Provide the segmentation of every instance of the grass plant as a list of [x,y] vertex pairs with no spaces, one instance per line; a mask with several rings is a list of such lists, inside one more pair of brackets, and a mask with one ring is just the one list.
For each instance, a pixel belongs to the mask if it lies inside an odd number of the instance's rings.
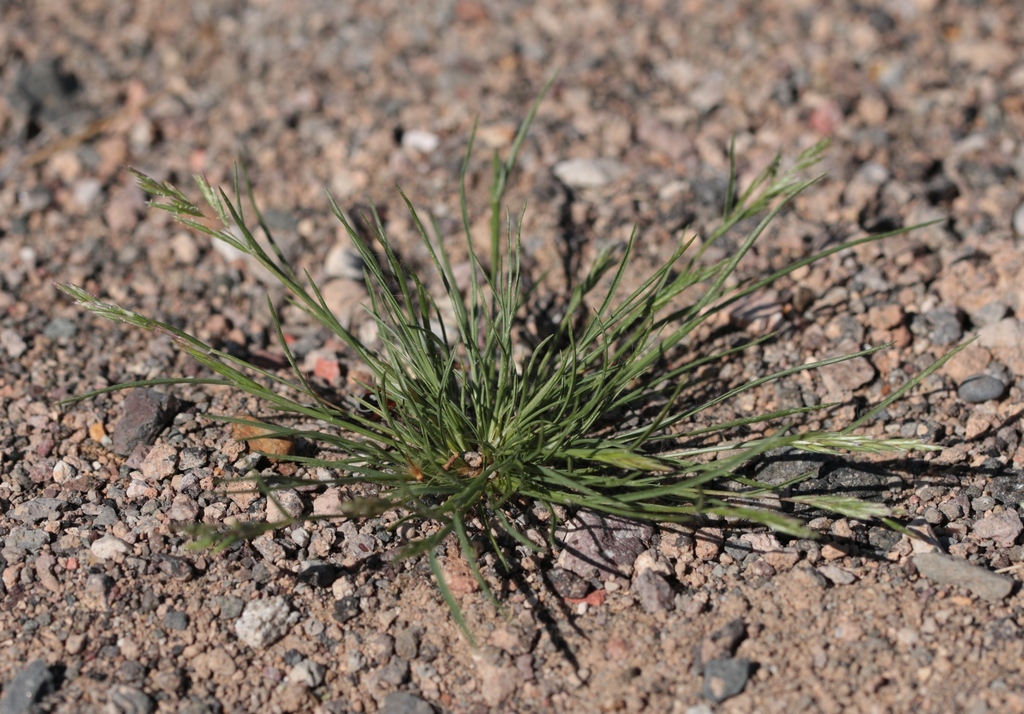
[[[761,278],[738,283],[730,278],[757,239],[792,199],[818,179],[804,175],[820,158],[823,144],[804,152],[785,169],[779,159],[740,191],[733,162],[721,223],[702,242],[682,240],[668,259],[631,291],[622,290],[637,240],[602,251],[568,297],[562,319],[524,351],[516,342],[517,329],[536,302],[523,283],[520,236],[522,216],[505,213],[504,190],[538,106],[534,103],[503,161],[495,153],[490,199],[489,256],[476,256],[465,183],[474,139],[470,138],[459,181],[463,235],[474,275],[467,290],[461,291],[438,225],[431,227],[399,188],[444,292],[439,300],[399,256],[374,210],[374,246],[366,243],[332,198],[329,204],[362,255],[369,305],[383,347],[366,345],[332,314],[312,278],[289,265],[257,208],[246,179],[237,175],[232,196],[196,176],[205,209],[172,185],[136,174],[153,204],[187,226],[250,255],[288,289],[289,300],[344,343],[372,376],[364,391],[332,404],[308,381],[287,344],[277,307],[267,298],[280,348],[291,367],[289,374],[263,369],[174,327],[101,300],[70,284],[61,289],[97,315],[165,334],[212,373],[210,377],[149,380],[110,388],[160,384],[214,384],[234,387],[309,426],[261,426],[277,437],[305,437],[341,457],[289,456],[307,467],[328,467],[337,477],[323,485],[370,487],[372,494],[352,498],[338,517],[368,517],[395,509],[405,519],[426,519],[437,526],[406,546],[407,555],[425,554],[458,623],[469,634],[455,598],[446,585],[436,548],[453,535],[483,590],[489,593],[472,540],[483,537],[503,561],[511,543],[535,549],[509,510],[535,502],[660,522],[691,521],[709,516],[740,518],[790,534],[809,535],[803,523],[771,507],[759,507],[759,498],[791,500],[858,518],[890,518],[888,508],[835,494],[792,496],[784,485],[763,484],[745,475],[745,468],[767,451],[788,447],[819,453],[901,451],[935,448],[911,439],[879,439],[858,434],[858,429],[940,366],[936,363],[841,431],[809,432],[796,428],[812,408],[788,409],[696,427],[696,417],[772,380],[876,352],[878,347],[773,373],[692,402],[692,390],[702,366],[739,358],[744,346],[715,352],[693,343],[699,325],[803,265],[888,234],[867,236],[831,247]],[[199,528],[203,544],[221,546],[290,524],[280,521]],[[707,249],[740,225],[754,225],[726,258],[709,263]],[[271,500],[275,491],[309,482],[268,472],[248,475]],[[770,423],[761,436],[748,432],[754,423]],[[266,246],[254,235],[258,225],[266,236]]]

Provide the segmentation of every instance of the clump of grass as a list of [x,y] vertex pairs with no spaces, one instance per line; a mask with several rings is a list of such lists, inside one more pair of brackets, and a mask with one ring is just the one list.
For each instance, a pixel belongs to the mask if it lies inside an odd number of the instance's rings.
[[[287,457],[309,466],[331,468],[337,477],[320,485],[371,485],[376,493],[347,501],[343,516],[365,517],[395,509],[402,517],[435,521],[437,529],[406,545],[407,555],[426,554],[457,622],[468,632],[436,556],[435,548],[453,533],[483,590],[489,593],[471,539],[475,523],[502,560],[509,541],[537,550],[508,515],[513,504],[539,502],[661,522],[690,521],[704,516],[737,517],[792,534],[809,534],[798,520],[756,502],[765,496],[787,499],[859,518],[889,518],[887,508],[839,496],[786,496],[787,484],[772,486],[740,475],[759,454],[785,446],[815,452],[876,452],[934,448],[911,439],[880,439],[856,434],[860,427],[937,368],[936,364],[845,428],[831,433],[791,430],[812,408],[788,409],[700,427],[693,426],[696,416],[775,379],[876,352],[876,348],[779,371],[692,403],[684,398],[703,365],[737,358],[743,347],[711,352],[691,343],[698,326],[743,298],[810,262],[888,234],[869,236],[838,245],[746,284],[730,285],[729,278],[766,227],[794,197],[818,179],[802,176],[821,157],[822,144],[804,152],[786,170],[778,160],[739,193],[733,164],[721,224],[699,245],[682,240],[669,259],[631,291],[621,290],[635,244],[635,234],[624,248],[603,250],[568,297],[563,319],[524,354],[513,336],[534,302],[523,284],[519,231],[523,220],[504,213],[503,199],[509,176],[538,106],[533,104],[505,159],[494,158],[490,206],[490,257],[486,263],[474,253],[465,181],[474,139],[470,138],[459,182],[464,235],[473,274],[468,290],[459,291],[448,248],[436,241],[409,199],[400,191],[443,288],[442,305],[396,253],[375,211],[372,217],[376,246],[366,245],[332,198],[329,204],[363,257],[371,314],[383,347],[372,349],[338,321],[310,277],[289,266],[257,208],[250,189],[236,175],[233,198],[196,176],[199,193],[222,227],[211,228],[205,211],[174,186],[137,173],[141,187],[181,223],[250,255],[286,287],[291,301],[344,343],[373,376],[364,394],[348,395],[346,405],[329,403],[307,380],[287,344],[275,305],[267,301],[280,346],[291,368],[288,376],[261,368],[169,325],[102,301],[71,284],[61,289],[99,316],[170,335],[179,347],[217,376],[157,380],[116,387],[174,383],[227,385],[259,398],[274,410],[304,417],[314,428],[259,427],[277,437],[305,437],[343,455],[339,458]],[[220,529],[198,528],[205,544],[220,546],[290,524],[279,520],[273,523],[239,523]],[[729,257],[707,264],[707,249],[740,224],[758,220]],[[274,491],[309,482],[262,473],[255,485],[272,499]],[[750,437],[746,427],[769,421],[775,428],[768,436]],[[632,409],[644,418],[632,425],[621,416]],[[701,356],[677,363],[682,347]],[[257,224],[267,236],[267,248],[253,236]],[[243,193],[247,193],[254,220],[245,218]],[[698,285],[699,298],[684,302]]]

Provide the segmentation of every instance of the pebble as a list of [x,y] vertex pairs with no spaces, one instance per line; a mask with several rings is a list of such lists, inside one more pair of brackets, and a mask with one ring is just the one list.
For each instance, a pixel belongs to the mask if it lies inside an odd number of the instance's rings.
[[651,569],[645,569],[633,581],[631,589],[646,612],[654,613],[671,611],[674,607],[674,590],[665,576]]
[[717,659],[707,662],[704,667],[704,686],[703,693],[705,697],[714,703],[718,704],[742,692],[748,680],[750,672],[750,661],[744,658],[732,658],[728,659]]
[[1014,585],[1013,579],[990,571],[983,567],[970,563],[965,560],[939,553],[923,553],[913,556],[913,562],[918,571],[925,577],[935,583],[952,585],[964,588],[985,600],[996,602],[1006,598],[1012,590]]
[[110,714],[151,714],[156,708],[156,702],[143,691],[135,687],[122,685],[112,688],[108,694],[108,703],[106,711]]
[[324,681],[327,670],[325,666],[311,660],[306,659],[295,665],[290,671],[287,678],[290,683],[300,684],[312,689],[321,685]]
[[566,598],[577,599],[585,597],[592,587],[587,580],[573,572],[559,567],[555,567],[549,572],[548,579],[550,586],[559,597]]
[[969,316],[973,325],[980,328],[988,325],[997,323],[1006,317],[1010,310],[1009,306],[1005,303],[998,301],[991,301],[976,310],[969,312]]
[[101,560],[108,560],[113,559],[120,555],[124,555],[131,552],[132,548],[129,544],[113,535],[106,535],[93,542],[90,546],[90,551],[93,555]]
[[600,514],[587,510],[582,510],[555,535],[565,545],[558,559],[558,565],[584,578],[612,575],[630,576],[635,559],[646,550],[654,531],[651,525],[619,517]]
[[436,714],[436,710],[430,703],[411,693],[400,691],[395,691],[390,693],[385,697],[384,702],[379,711],[380,714]]
[[5,547],[35,552],[42,548],[42,546],[50,542],[50,535],[46,532],[42,530],[26,526],[16,526],[10,530],[4,541]]
[[181,404],[174,396],[163,394],[152,389],[138,388],[131,391],[125,399],[123,404],[124,416],[115,427],[112,435],[113,451],[120,456],[129,456],[138,444],[152,444],[156,436],[171,420]]
[[960,316],[955,308],[939,307],[927,312],[922,316],[927,336],[934,345],[943,346],[952,344],[962,339],[963,331]]
[[44,660],[38,659],[33,661],[18,673],[10,683],[5,686],[3,696],[0,700],[0,714],[22,714],[30,711],[44,697],[55,690],[57,681],[49,666]]
[[360,282],[364,281],[364,261],[358,251],[342,243],[336,243],[328,252],[324,262],[324,273],[331,278],[340,278]]
[[0,331],[0,343],[11,359],[16,359],[22,355],[27,349],[27,344],[16,331],[10,328],[6,328]]
[[557,163],[552,169],[557,179],[570,188],[575,189],[598,188],[614,182],[626,172],[625,166],[615,160],[607,159],[568,159]]
[[820,369],[821,378],[831,401],[838,394],[855,390],[869,383],[874,380],[876,373],[874,366],[864,357],[859,357],[827,366]]
[[75,205],[83,209],[87,209],[93,207],[102,192],[102,182],[94,177],[89,177],[76,180],[72,186],[72,199]]
[[285,597],[277,596],[250,602],[245,608],[240,618],[235,622],[234,629],[239,639],[254,650],[262,650],[284,637],[291,623],[290,607]]
[[335,601],[333,611],[333,616],[336,621],[343,624],[353,619],[359,615],[361,611],[360,602],[359,598],[355,596],[346,596]]
[[979,520],[972,526],[972,534],[975,538],[984,540],[989,539],[993,540],[998,547],[1008,548],[1014,545],[1017,538],[1024,529],[1019,515],[1016,510],[1008,509],[998,513],[994,513]]
[[28,524],[46,520],[53,516],[58,515],[67,502],[54,498],[38,497],[20,504],[10,511],[9,516],[15,520]]
[[402,133],[401,143],[403,148],[410,149],[424,153],[431,153],[439,147],[440,143],[440,137],[433,133],[425,130],[412,129]]
[[62,484],[75,479],[78,475],[77,470],[71,465],[63,460],[57,461],[52,470],[52,477],[55,483]]
[[148,481],[155,482],[173,475],[177,472],[178,451],[176,447],[169,444],[158,444],[151,449],[140,466],[141,473]]
[[1024,203],[1021,203],[1015,210],[1012,219],[1012,224],[1014,232],[1020,237],[1024,238]]
[[835,585],[848,585],[853,583],[857,580],[857,576],[841,567],[831,564],[820,566],[817,570]]
[[958,387],[957,394],[960,399],[967,403],[978,403],[1001,398],[1005,392],[1007,386],[1000,380],[987,374],[975,374],[965,379]]
[[164,625],[165,629],[179,631],[183,631],[188,629],[190,618],[186,613],[174,610],[169,610],[164,617]]

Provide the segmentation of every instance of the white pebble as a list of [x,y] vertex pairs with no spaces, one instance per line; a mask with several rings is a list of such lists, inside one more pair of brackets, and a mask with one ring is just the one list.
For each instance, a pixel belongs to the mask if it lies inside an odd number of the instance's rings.
[[1014,212],[1012,220],[1012,226],[1016,234],[1020,237],[1024,238],[1024,203],[1021,203]]
[[403,133],[401,141],[403,148],[412,149],[424,153],[430,153],[437,149],[440,144],[440,139],[436,134],[423,130],[408,130]]
[[96,557],[102,560],[109,560],[115,558],[119,555],[125,555],[131,551],[131,546],[124,541],[112,535],[106,535],[93,542],[90,547],[91,553]]
[[286,634],[291,619],[289,615],[290,608],[286,598],[278,596],[265,599],[252,601],[248,604],[240,617],[235,623],[235,631],[240,640],[255,650],[261,650],[279,640]]
[[52,475],[54,482],[61,484],[76,478],[78,474],[77,470],[73,466],[60,459],[53,467]]

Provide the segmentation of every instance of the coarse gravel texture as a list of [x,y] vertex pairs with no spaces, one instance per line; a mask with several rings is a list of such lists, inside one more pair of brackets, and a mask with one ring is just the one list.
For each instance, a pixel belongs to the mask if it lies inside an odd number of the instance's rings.
[[[1024,186],[1024,7],[1019,2],[742,0],[519,2],[464,0],[437,2],[34,0],[0,4],[0,415],[0,712],[177,712],[875,712],[1024,711],[1021,399],[1024,392]],[[189,550],[180,523],[275,516],[263,498],[215,492],[214,480],[257,465],[214,414],[273,415],[226,389],[170,388],[61,406],[62,398],[121,381],[198,373],[166,338],[93,319],[56,292],[53,282],[70,282],[274,367],[284,366],[264,307],[282,296],[252,265],[148,210],[125,165],[187,186],[194,171],[227,185],[237,160],[249,168],[258,200],[290,259],[313,274],[345,320],[369,337],[350,249],[326,205],[325,187],[352,213],[374,201],[405,261],[428,265],[394,184],[456,236],[458,170],[474,119],[481,149],[471,164],[470,206],[485,206],[490,150],[507,148],[518,120],[556,67],[560,73],[528,137],[507,201],[514,211],[527,202],[523,241],[529,271],[556,307],[599,248],[639,230],[638,271],[668,254],[685,226],[704,233],[720,213],[732,139],[746,180],[780,151],[788,157],[827,136],[826,176],[781,216],[740,270],[754,276],[861,232],[935,221],[911,234],[837,254],[793,275],[697,337],[722,342],[779,329],[779,336],[720,369],[725,384],[867,345],[894,342],[889,350],[816,374],[802,373],[743,399],[720,417],[838,399],[849,404],[808,425],[840,427],[966,338],[975,342],[869,430],[938,442],[943,451],[906,460],[839,460],[776,454],[760,465],[766,480],[815,474],[802,488],[852,493],[903,508],[925,540],[914,541],[879,526],[807,513],[822,538],[798,541],[716,522],[695,529],[630,524],[571,513],[592,537],[565,534],[597,567],[567,552],[523,558],[507,578],[485,557],[485,573],[501,593],[502,614],[479,592],[453,549],[444,565],[481,648],[470,649],[450,617],[423,560],[396,561],[403,536],[386,518],[297,526],[217,555]],[[284,311],[285,329],[305,367],[328,387],[348,388],[350,356],[294,313]],[[288,493],[284,509],[330,509],[342,495],[323,489]]]

